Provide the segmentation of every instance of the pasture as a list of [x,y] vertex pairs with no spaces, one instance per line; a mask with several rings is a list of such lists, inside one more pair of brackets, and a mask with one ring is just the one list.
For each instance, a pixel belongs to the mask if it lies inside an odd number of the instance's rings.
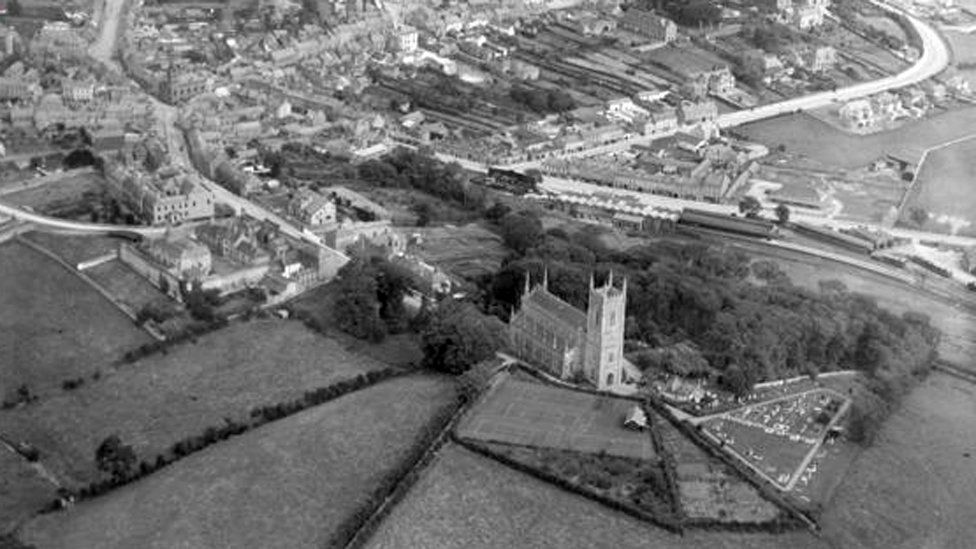
[[9,531],[21,521],[27,518],[52,500],[56,495],[55,487],[42,477],[24,458],[17,454],[5,445],[0,442],[0,535]]
[[911,212],[918,207],[929,214],[928,220],[922,225],[924,229],[942,232],[949,232],[954,221],[959,227],[958,234],[976,235],[976,195],[973,191],[976,186],[976,131],[972,138],[931,152],[919,171],[916,183],[902,212],[900,221],[904,224],[914,226],[910,219]]
[[270,405],[300,397],[307,390],[323,387],[385,365],[366,357],[348,352],[336,341],[316,334],[298,322],[267,320],[236,324],[142,359],[71,391],[24,408],[0,413],[0,431],[17,440],[28,440],[41,450],[43,463],[72,484],[87,482],[96,478],[94,451],[103,439],[117,433],[124,442],[132,445],[139,459],[151,460],[183,438],[199,434],[208,427],[222,425],[224,417],[244,421],[254,406]]
[[110,365],[128,350],[149,342],[151,338],[137,327],[107,300],[79,278],[45,256],[16,241],[0,245],[0,347],[3,351],[0,361],[0,395],[4,396],[22,384],[27,384],[34,393],[43,397],[61,384],[64,379],[87,376]]
[[155,287],[147,280],[117,259],[100,264],[85,271],[93,280],[104,288],[120,302],[126,305],[132,310],[137,312],[143,307],[151,303],[159,301],[168,302],[169,298]]
[[76,265],[84,261],[93,259],[106,254],[117,251],[122,240],[106,236],[54,234],[39,232],[31,232],[24,235],[25,238],[47,249],[71,265]]
[[194,547],[231,547],[237,549],[324,547],[337,526],[369,498],[386,474],[397,466],[431,419],[455,400],[453,380],[444,377],[416,376],[398,378],[348,395],[207,448],[134,483],[60,513],[42,515],[24,527],[20,537],[27,543],[46,548],[93,548],[108,549]]
[[480,404],[470,411],[458,427],[457,434],[462,437],[475,440],[544,447],[593,453],[604,452],[610,455],[642,459],[653,459],[656,455],[649,433],[629,430],[622,426],[627,413],[636,403],[628,400],[582,393],[530,381],[524,381],[509,377],[493,389]]
[[694,549],[706,547],[716,549],[818,549],[828,547],[825,543],[807,532],[791,532],[777,535],[761,533],[717,532],[690,530],[682,536],[673,534],[561,489],[455,445],[446,445],[403,500],[393,510],[366,545],[370,549],[424,548],[429,549],[483,549],[505,547],[531,548],[556,547],[567,549],[602,547],[653,547],[657,549]]
[[788,153],[826,169],[852,169],[861,168],[888,153],[895,153],[908,150],[918,153],[927,148],[972,134],[976,121],[976,107],[967,107],[944,112],[902,125],[898,130],[865,135],[855,135],[835,128],[805,113],[786,115],[738,127],[735,131],[749,139],[774,147],[784,144]]
[[833,497],[821,520],[825,535],[835,546],[853,549],[884,547],[895,549],[912,549],[922,547],[969,548],[976,537],[976,497],[976,404],[976,385],[941,374],[934,374],[908,396],[900,409],[887,421],[875,445],[861,453]]

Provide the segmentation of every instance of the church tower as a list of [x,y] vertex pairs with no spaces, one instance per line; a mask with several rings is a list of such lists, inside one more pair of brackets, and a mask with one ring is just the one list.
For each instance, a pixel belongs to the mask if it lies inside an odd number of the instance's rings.
[[627,281],[625,277],[621,289],[613,287],[613,273],[611,272],[607,281],[602,287],[596,288],[591,274],[587,315],[587,327],[584,366],[584,376],[601,391],[623,382],[623,347],[625,320]]

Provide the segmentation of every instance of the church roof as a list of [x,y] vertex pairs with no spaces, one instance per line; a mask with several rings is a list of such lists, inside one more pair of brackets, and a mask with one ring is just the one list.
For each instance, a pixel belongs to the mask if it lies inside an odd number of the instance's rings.
[[539,286],[524,299],[522,306],[523,311],[530,306],[535,309],[539,309],[550,316],[573,329],[577,329],[586,330],[587,318],[585,313],[554,295],[549,292],[543,287]]

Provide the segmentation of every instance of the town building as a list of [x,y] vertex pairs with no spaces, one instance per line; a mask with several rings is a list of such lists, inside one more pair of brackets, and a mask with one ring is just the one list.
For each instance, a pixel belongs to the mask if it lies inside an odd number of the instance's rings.
[[715,102],[711,100],[701,100],[697,101],[683,101],[680,103],[677,111],[678,119],[681,125],[689,125],[714,122],[718,116],[718,108]]
[[677,26],[673,21],[649,11],[641,10],[643,9],[632,8],[623,15],[620,20],[619,26],[624,29],[649,38],[655,41],[667,44],[671,43],[677,39]]
[[185,172],[175,168],[162,169],[155,173],[149,174],[115,163],[105,170],[110,191],[135,213],[151,225],[164,224],[175,224],[190,220],[210,218],[214,215],[214,196],[203,187],[197,174]]
[[289,214],[305,224],[314,226],[337,222],[337,211],[335,203],[331,198],[307,189],[302,189],[289,201],[287,209]]
[[831,69],[837,64],[837,51],[831,46],[818,46],[809,49],[802,57],[805,67],[812,72],[823,72]]
[[210,250],[204,245],[188,238],[181,238],[168,234],[163,238],[147,240],[142,248],[146,255],[167,268],[181,280],[188,280],[201,279],[210,274],[212,267],[212,258]]
[[621,288],[614,287],[612,272],[604,286],[596,287],[591,276],[587,311],[581,311],[548,291],[548,274],[543,277],[543,282],[533,288],[527,278],[519,309],[513,314],[509,324],[510,334],[516,356],[522,360],[565,380],[584,380],[601,390],[609,390],[625,382],[623,347],[627,285],[625,278]]

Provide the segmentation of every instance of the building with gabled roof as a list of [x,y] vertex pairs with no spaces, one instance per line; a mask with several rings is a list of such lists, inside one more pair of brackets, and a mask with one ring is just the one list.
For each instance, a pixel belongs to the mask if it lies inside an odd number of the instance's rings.
[[522,360],[563,379],[572,380],[584,379],[601,390],[609,390],[625,381],[623,347],[627,283],[625,278],[621,289],[614,286],[612,272],[604,286],[596,287],[591,276],[587,312],[582,311],[549,292],[547,272],[541,284],[533,288],[528,277],[518,310],[512,315],[509,326],[515,354]]

